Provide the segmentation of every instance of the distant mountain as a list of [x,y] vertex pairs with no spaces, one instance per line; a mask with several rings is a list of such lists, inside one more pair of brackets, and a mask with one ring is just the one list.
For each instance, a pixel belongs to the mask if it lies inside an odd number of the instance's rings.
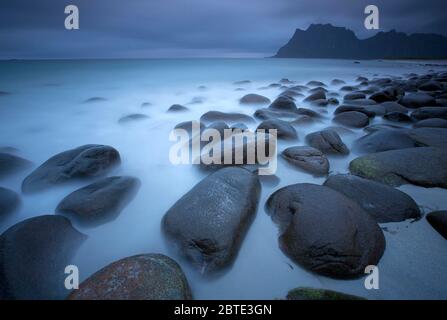
[[274,58],[329,58],[352,59],[443,59],[447,58],[447,37],[434,34],[414,34],[410,35],[392,30],[388,32],[380,32],[370,38],[362,40],[358,39],[352,30],[341,27],[335,27],[329,24],[313,24],[306,30],[297,29],[289,42],[278,51]]

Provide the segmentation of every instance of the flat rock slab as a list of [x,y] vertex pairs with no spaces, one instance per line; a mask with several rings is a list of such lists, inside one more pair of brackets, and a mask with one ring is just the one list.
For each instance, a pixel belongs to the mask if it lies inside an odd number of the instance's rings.
[[31,193],[47,189],[53,186],[73,180],[91,178],[101,176],[106,174],[114,167],[120,163],[120,156],[118,151],[110,146],[100,145],[85,145],[80,147],[60,153],[52,157],[35,170],[25,178],[22,184],[22,191],[25,193]]
[[115,262],[103,268],[82,282],[78,290],[74,290],[68,297],[69,300],[190,300],[192,297],[187,280],[180,266],[173,260],[168,257],[161,254],[145,254],[125,258]]
[[379,223],[398,222],[410,219],[418,219],[421,214],[419,208],[413,199],[402,191],[381,183],[361,178],[357,176],[347,174],[331,175],[325,182],[324,185],[333,189],[343,194],[358,204],[367,212]]
[[54,215],[44,215],[25,220],[11,227],[0,236],[0,299],[28,299],[32,300],[49,299],[64,299],[69,292],[64,285],[64,281],[67,276],[65,272],[66,266],[71,264],[73,256],[86,237],[73,228],[69,220],[65,217]]
[[421,147],[419,148],[413,148],[387,151],[368,155],[360,157],[352,161],[349,166],[350,172],[361,177],[384,183],[393,186],[399,186],[405,184],[412,184],[425,187],[436,187],[447,188],[447,150],[433,147]]
[[162,222],[162,228],[167,237],[174,242],[184,256],[204,273],[216,272],[230,265],[235,259],[244,237],[256,213],[261,188],[258,176],[242,168],[231,167],[222,169],[208,176],[194,187],[172,206],[165,215]]
[[279,244],[282,251],[295,262],[310,270],[319,274],[335,278],[354,278],[364,275],[365,267],[369,265],[377,265],[385,249],[385,240],[382,231],[372,217],[367,213],[356,203],[342,194],[328,187],[311,184],[297,184],[281,188],[269,197],[266,207],[272,218],[279,226],[280,231]]

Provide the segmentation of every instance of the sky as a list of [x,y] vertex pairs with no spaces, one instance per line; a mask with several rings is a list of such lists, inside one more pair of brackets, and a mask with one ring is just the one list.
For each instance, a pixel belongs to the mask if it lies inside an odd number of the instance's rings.
[[[396,30],[408,33],[439,33],[447,36],[447,0],[441,0],[218,0],[0,0],[0,59],[68,59],[91,58],[169,58],[192,57],[262,57],[271,56],[290,39],[296,29],[306,29],[311,23],[327,23],[352,29],[360,39],[372,36],[378,31],[364,29],[365,7],[370,4],[377,5],[380,11],[380,31]],[[65,30],[65,6],[75,4],[79,8],[80,30]]]

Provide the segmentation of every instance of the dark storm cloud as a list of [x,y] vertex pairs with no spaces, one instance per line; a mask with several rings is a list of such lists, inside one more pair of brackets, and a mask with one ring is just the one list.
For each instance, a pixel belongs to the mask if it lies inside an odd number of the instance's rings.
[[[390,0],[386,1],[340,0],[312,0],[308,1],[292,0],[88,0],[2,0],[0,4],[0,58],[23,58],[158,57],[223,56],[238,57],[271,55],[290,38],[296,28],[307,28],[310,23],[330,23],[340,26],[345,26],[355,31],[359,37],[369,37],[375,32],[363,29],[364,16],[363,11],[367,4],[379,5],[382,30],[395,29],[406,32],[432,32],[447,35],[446,0]],[[64,29],[64,7],[69,4],[78,5],[80,12],[80,30],[68,31]]]

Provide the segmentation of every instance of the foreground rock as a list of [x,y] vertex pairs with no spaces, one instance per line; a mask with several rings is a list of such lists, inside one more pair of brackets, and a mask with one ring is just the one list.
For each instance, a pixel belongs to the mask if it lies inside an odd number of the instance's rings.
[[377,265],[385,249],[385,241],[382,231],[374,220],[355,202],[328,187],[310,184],[296,184],[280,189],[270,196],[267,202],[267,208],[272,217],[273,221],[279,224],[280,231],[279,242],[281,250],[290,258],[307,269],[322,275],[337,278],[351,278],[358,277],[364,274],[365,267],[369,265]]
[[311,147],[303,146],[297,146],[288,148],[282,152],[282,156],[290,163],[295,166],[308,172],[315,175],[327,175],[329,171],[329,161],[320,150]]
[[435,211],[437,212],[432,212],[427,215],[426,218],[427,220],[434,229],[446,239],[447,239],[447,211]]
[[419,146],[427,146],[436,147],[447,148],[447,129],[443,128],[414,128],[416,129],[411,129],[407,131],[408,136]]
[[265,120],[258,126],[256,130],[264,129],[266,132],[270,132],[267,130],[276,129],[277,131],[277,137],[279,138],[290,139],[296,139],[298,136],[296,131],[294,127],[287,122],[282,120],[276,119],[272,119],[268,120]]
[[72,217],[76,220],[84,224],[100,224],[112,220],[117,217],[122,210],[134,197],[140,185],[138,178],[125,177],[111,177],[105,178],[73,192],[63,199],[56,208],[56,212],[64,214]]
[[1,187],[0,188],[0,219],[13,212],[16,210],[20,203],[20,199],[19,195],[15,192],[11,190]]
[[289,291],[287,295],[287,300],[321,300],[325,301],[332,300],[364,300],[364,298],[335,291],[323,289],[308,288],[304,287],[300,287]]
[[438,187],[447,188],[447,161],[445,161],[447,154],[447,150],[433,147],[421,147],[419,148],[413,148],[389,151],[371,154],[358,158],[352,161],[349,166],[350,172],[361,177],[384,183],[393,186],[399,186],[405,184],[412,184],[425,187]]
[[311,146],[319,150],[325,154],[339,154],[344,155],[349,154],[349,148],[345,145],[340,137],[336,131],[332,129],[326,129],[324,130],[311,133],[306,136],[306,142]]
[[411,114],[412,118],[416,119],[417,120],[423,120],[433,118],[440,118],[446,120],[447,120],[447,107],[423,107],[418,109]]
[[168,257],[161,254],[145,254],[125,258],[115,262],[103,268],[82,282],[78,290],[74,290],[68,297],[69,300],[190,300],[192,297],[187,280],[180,266],[173,260]]
[[267,104],[271,103],[270,99],[261,95],[255,94],[248,94],[241,98],[240,101],[241,104],[258,105]]
[[355,150],[364,153],[373,153],[401,149],[418,147],[419,145],[408,135],[406,131],[395,130],[389,129],[381,129],[383,130],[374,131],[356,140],[353,145]]
[[118,151],[110,146],[100,145],[86,145],[60,153],[52,157],[26,177],[22,184],[22,192],[29,193],[44,190],[59,184],[77,179],[83,179],[96,177],[104,175],[109,172],[112,168],[120,163],[120,156]]
[[367,212],[379,223],[398,222],[410,219],[416,219],[420,217],[420,212],[419,208],[413,199],[406,194],[397,189],[391,187],[387,185],[358,177],[353,175],[344,174],[330,176],[325,182],[324,185],[343,194],[361,206]]
[[428,119],[422,120],[414,124],[414,127],[419,128],[427,127],[438,128],[447,128],[447,120],[439,118],[432,118]]
[[165,215],[162,222],[163,231],[169,239],[173,241],[187,259],[200,269],[202,273],[210,273],[219,271],[233,263],[248,229],[256,213],[261,188],[258,176],[242,168],[231,167],[222,169],[210,175],[199,183],[172,206]]
[[369,120],[368,116],[361,112],[355,111],[346,111],[348,112],[343,112],[336,115],[333,120],[337,123],[353,128],[361,128],[366,126],[369,124]]
[[72,257],[86,237],[73,228],[69,220],[65,217],[53,215],[45,215],[28,219],[17,224],[5,231],[0,237],[0,299],[28,299],[32,300],[47,299],[63,299],[67,294],[67,290],[64,285],[64,281],[67,275],[64,273],[66,266],[71,264]]
[[31,166],[31,162],[27,160],[17,156],[8,153],[0,152],[0,179],[6,177],[23,170],[30,167]]
[[402,105],[408,108],[417,108],[431,106],[436,106],[436,99],[430,95],[426,94],[427,93],[413,92],[415,93],[410,93],[401,98],[399,102]]

